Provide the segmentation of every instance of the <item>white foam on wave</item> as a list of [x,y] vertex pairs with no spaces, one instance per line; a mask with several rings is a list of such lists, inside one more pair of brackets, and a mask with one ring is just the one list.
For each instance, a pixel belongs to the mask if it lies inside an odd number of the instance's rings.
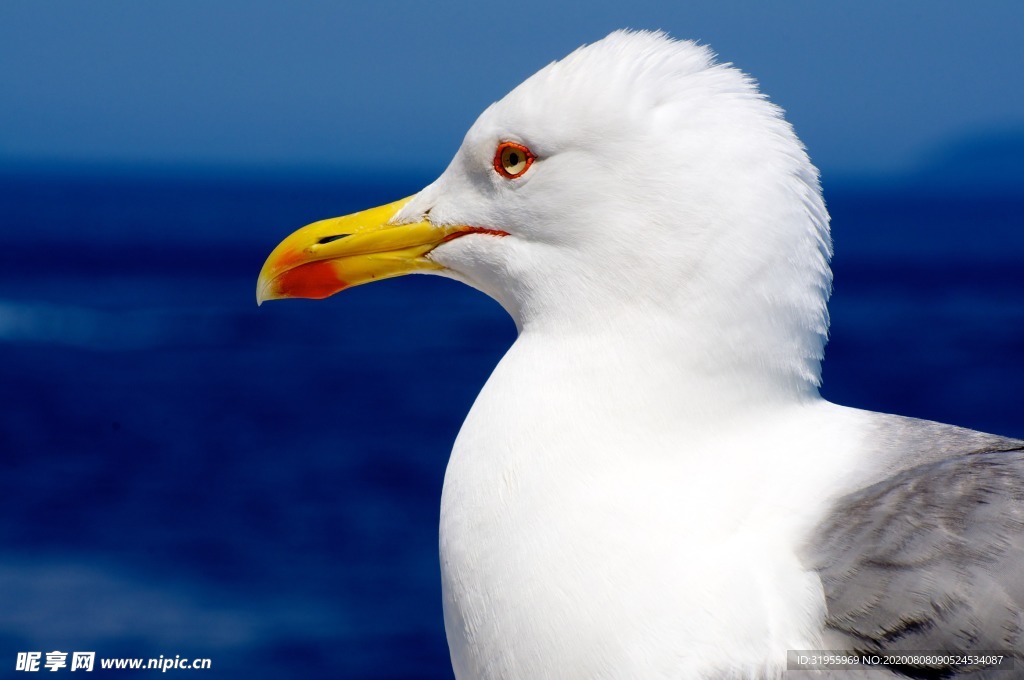
[[15,558],[8,557],[0,562],[0,589],[6,606],[0,609],[0,637],[51,649],[70,645],[78,650],[131,640],[143,654],[143,647],[188,651],[256,648],[282,636],[306,639],[344,627],[338,611],[332,611],[318,602],[267,597],[248,600],[230,599],[194,585],[148,579],[113,566],[74,561]]
[[79,306],[38,302],[0,301],[0,343],[27,344],[49,344],[96,350],[119,350],[149,348],[174,343],[196,344],[211,341],[223,336],[227,329],[222,315],[204,311],[170,309],[111,311]]

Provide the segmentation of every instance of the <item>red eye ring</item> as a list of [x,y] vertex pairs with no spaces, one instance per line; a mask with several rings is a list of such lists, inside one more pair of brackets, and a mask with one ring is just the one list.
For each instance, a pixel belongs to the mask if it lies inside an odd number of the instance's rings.
[[513,142],[506,141],[498,144],[493,160],[493,166],[496,172],[507,179],[515,179],[523,175],[532,165],[536,157],[526,146]]

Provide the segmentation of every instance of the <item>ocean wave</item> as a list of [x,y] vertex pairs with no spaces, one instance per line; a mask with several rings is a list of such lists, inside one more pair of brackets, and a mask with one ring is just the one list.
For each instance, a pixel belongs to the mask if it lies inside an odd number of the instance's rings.
[[121,311],[104,310],[82,306],[49,303],[0,300],[0,343],[56,345],[102,351],[119,351],[131,349],[145,349],[168,345],[203,345],[228,339],[231,335],[230,319],[214,310],[178,309],[133,309]]

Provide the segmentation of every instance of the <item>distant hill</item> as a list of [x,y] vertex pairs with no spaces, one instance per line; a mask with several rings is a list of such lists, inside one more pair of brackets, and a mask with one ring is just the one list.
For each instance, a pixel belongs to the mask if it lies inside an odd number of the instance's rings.
[[1019,186],[1024,191],[1024,128],[985,133],[960,139],[944,146],[926,158],[925,162],[918,170],[907,177],[910,184],[976,190],[989,188],[997,191]]

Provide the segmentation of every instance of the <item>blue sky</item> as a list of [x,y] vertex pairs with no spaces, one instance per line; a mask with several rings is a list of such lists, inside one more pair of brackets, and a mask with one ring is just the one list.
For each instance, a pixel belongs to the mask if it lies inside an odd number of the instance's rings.
[[772,99],[784,107],[815,160],[827,173],[880,173],[911,169],[945,146],[973,135],[1024,132],[1024,3],[1019,0],[889,2],[798,0],[774,2],[567,2],[527,0],[512,2],[310,2],[149,0],[145,2],[4,0],[0,13],[0,164],[63,162],[241,166],[261,169],[302,167],[404,169],[435,173],[444,167],[478,112],[542,65],[619,27],[663,29],[678,37],[698,39],[755,76]]

